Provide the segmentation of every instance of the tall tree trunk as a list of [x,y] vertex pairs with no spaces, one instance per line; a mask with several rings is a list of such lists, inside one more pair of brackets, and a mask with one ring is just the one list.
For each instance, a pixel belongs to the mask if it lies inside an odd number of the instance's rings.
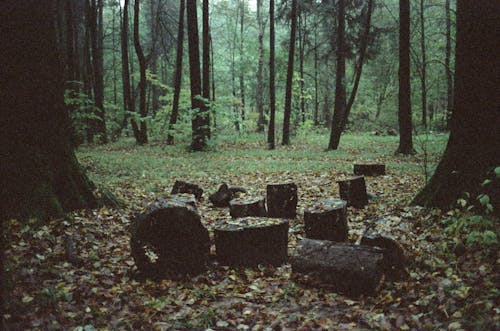
[[117,62],[116,55],[116,37],[115,39],[116,31],[116,11],[115,4],[112,4],[112,33],[111,31],[112,39],[112,67],[113,83],[112,81],[113,89],[113,97],[114,105],[118,104],[117,103],[117,83],[116,62]]
[[257,88],[256,99],[257,111],[259,115],[257,125],[257,132],[264,132],[265,127],[265,123],[263,101],[263,41],[264,29],[263,22],[261,14],[262,4],[262,0],[257,0],[257,14],[258,36],[258,56],[257,79]]
[[173,145],[174,141],[174,137],[172,133],[174,129],[174,126],[177,122],[178,115],[179,109],[179,102],[182,80],[182,67],[183,53],[184,31],[184,20],[185,4],[185,0],[180,0],[179,10],[177,43],[176,66],[175,72],[174,91],[173,102],[169,125],[167,140],[167,145]]
[[329,140],[328,150],[333,150],[337,149],[342,129],[343,117],[344,119],[346,108],[346,99],[345,76],[345,0],[338,0],[338,13],[337,44],[336,73],[335,96],[334,110],[331,128],[330,141]]
[[[161,75],[158,75],[158,61],[159,55],[158,48],[156,44],[160,33],[159,30],[159,18],[161,6],[161,0],[150,0],[151,30],[151,52],[149,55],[149,60],[151,73],[156,74],[158,80],[160,80]],[[160,88],[155,84],[151,84],[151,106],[152,114],[156,114],[160,107],[159,97],[160,95]]]
[[[210,127],[210,121],[209,116],[211,107],[210,104],[210,38],[209,15],[209,0],[203,0],[203,7],[202,26],[203,26],[202,37],[202,95],[204,99],[204,107],[206,114],[207,118],[205,120],[206,124]],[[210,138],[210,129],[208,132],[208,138]]]
[[197,12],[196,0],[187,0],[187,16],[189,55],[190,73],[191,95],[191,102],[192,108],[195,112],[192,119],[192,137],[191,150],[200,151],[206,148],[210,129],[206,122],[209,113],[206,111],[204,102],[200,101],[201,91],[201,79],[200,66],[199,43],[198,29]]
[[424,0],[420,0],[420,29],[421,35],[420,42],[422,58],[421,71],[421,90],[422,122],[423,127],[427,130],[427,91],[426,76],[427,62],[426,53],[425,30],[425,25],[424,4]]
[[[83,72],[84,86],[84,91],[89,99],[94,99],[95,82],[94,77],[94,73],[92,61],[92,48],[91,43],[92,35],[91,31],[93,27],[95,19],[91,16],[93,15],[90,1],[85,1],[84,9],[85,23],[84,46],[84,68]],[[92,119],[87,118],[86,123],[86,136],[87,142],[92,143],[94,139],[95,131],[95,126]],[[89,115],[94,115],[94,109],[88,109]]]
[[285,102],[284,117],[283,128],[282,145],[290,145],[290,119],[291,115],[292,95],[293,74],[294,66],[295,42],[296,37],[297,17],[297,0],[292,0],[291,17],[291,23],[290,42],[288,58],[287,75],[285,97]]
[[140,44],[139,26],[140,8],[139,0],[134,0],[134,46],[137,56],[139,63],[140,76],[139,89],[139,113],[141,117],[139,133],[139,139],[135,142],[140,145],[146,144],[148,141],[147,130],[147,126],[145,120],[146,115],[147,117],[146,98],[147,81],[146,76],[147,62]]
[[454,97],[454,112],[452,113],[450,138],[442,159],[429,183],[413,200],[413,204],[444,208],[451,206],[463,192],[468,192],[473,197],[481,192],[489,193],[496,214],[500,213],[498,197],[500,193],[500,184],[498,178],[488,186],[481,187],[481,183],[489,171],[500,165],[500,154],[498,150],[500,143],[500,120],[498,115],[500,76],[498,61],[498,40],[500,40],[500,3],[495,0],[473,1],[457,1],[455,78]]
[[313,117],[314,121],[314,126],[318,126],[319,124],[319,93],[318,88],[319,90],[318,77],[318,48],[317,35],[318,23],[315,18],[314,29],[314,76],[315,96],[314,113]]
[[445,60],[445,67],[447,86],[447,104],[446,119],[448,129],[450,126],[450,119],[453,112],[454,105],[453,102],[454,99],[453,94],[453,73],[451,67],[451,50],[452,46],[451,41],[451,15],[450,0],[445,0],[446,25],[446,37]]
[[236,131],[240,131],[240,113],[239,106],[236,105],[236,73],[235,52],[235,40],[233,37],[233,43],[231,49],[231,69],[232,91],[232,96],[233,98],[232,103],[234,119],[234,123]]
[[304,66],[305,48],[307,25],[307,16],[302,13],[302,10],[300,10],[299,17],[299,60],[300,87],[300,106],[302,119],[302,123],[304,123],[306,119],[305,98],[305,87]]
[[241,107],[241,112],[242,124],[244,127],[245,118],[245,114],[246,110],[245,109],[246,105],[245,100],[245,94],[244,71],[244,54],[243,50],[244,28],[245,2],[245,0],[239,0],[240,14],[240,36],[239,53],[240,57],[239,66],[239,83],[240,87]]
[[269,111],[270,115],[268,131],[268,148],[271,150],[275,149],[275,87],[275,20],[274,16],[275,8],[274,0],[270,0],[269,3],[270,34],[270,40],[269,71]]
[[373,0],[369,0],[367,4],[366,18],[364,30],[361,39],[359,58],[357,63],[355,80],[351,94],[345,107],[345,111],[341,120],[340,127],[332,126],[332,128],[335,128],[332,149],[337,149],[340,142],[340,138],[342,133],[345,129],[348,119],[351,110],[355,100],[359,86],[360,80],[362,73],[363,66],[365,62],[366,51],[368,44],[369,35],[371,26],[371,18],[373,10]]
[[399,19],[400,23],[399,36],[399,96],[398,95],[399,103],[398,113],[399,131],[400,137],[399,142],[399,146],[396,153],[407,155],[415,153],[412,142],[412,125],[411,102],[410,73],[410,5],[409,0],[400,0],[399,4],[400,12]]
[[[209,34],[210,46],[210,63],[211,69],[210,67],[211,80],[212,98],[212,102],[216,102],[215,74],[214,57],[213,45],[211,33]],[[217,120],[216,115],[217,117],[216,109],[215,107],[211,107],[212,111],[213,120],[213,124],[215,131],[217,128]]]

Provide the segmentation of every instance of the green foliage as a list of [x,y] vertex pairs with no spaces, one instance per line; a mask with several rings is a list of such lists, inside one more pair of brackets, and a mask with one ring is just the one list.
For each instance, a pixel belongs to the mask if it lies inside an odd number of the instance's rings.
[[94,105],[94,101],[85,93],[69,89],[65,90],[65,96],[64,98],[65,104],[70,110],[70,119],[72,124],[75,137],[79,143],[85,140],[87,131],[90,126],[90,121],[97,120],[101,120],[95,113],[96,109]]
[[464,241],[469,247],[475,246],[494,247],[498,246],[500,233],[498,231],[498,220],[487,216],[469,214],[469,212],[463,212],[456,210],[455,215],[444,219],[443,222],[444,228],[446,233],[453,236],[458,240]]

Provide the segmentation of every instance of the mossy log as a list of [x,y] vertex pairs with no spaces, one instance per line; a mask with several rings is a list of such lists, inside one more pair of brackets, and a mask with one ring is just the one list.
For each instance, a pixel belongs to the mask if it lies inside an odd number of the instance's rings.
[[339,193],[341,199],[347,201],[348,206],[352,206],[356,208],[361,208],[365,207],[368,203],[368,196],[367,196],[365,180],[363,176],[360,176],[336,182],[339,184]]
[[230,206],[230,214],[233,219],[240,218],[252,216],[259,217],[266,217],[267,213],[265,205],[265,198],[245,197],[243,198],[238,198],[231,200],[229,204]]
[[355,175],[372,176],[374,176],[385,175],[386,171],[386,168],[384,164],[354,164],[353,171]]
[[176,194],[185,193],[192,194],[196,197],[197,201],[201,199],[203,194],[203,190],[200,186],[196,184],[190,183],[184,181],[176,180],[172,189],[171,194]]
[[347,212],[347,205],[346,201],[338,199],[326,199],[315,204],[304,211],[304,220],[306,237],[311,239],[328,240],[340,242],[346,241],[348,235]]
[[266,201],[267,205],[268,217],[277,218],[286,218],[291,219],[296,217],[296,208],[298,200],[297,189],[297,185],[293,183],[286,184],[271,184],[267,185],[267,192]]
[[295,278],[299,281],[310,285],[328,288],[350,296],[371,295],[376,294],[382,283],[384,272],[384,261],[383,250],[376,247],[358,245],[328,241],[304,239],[298,245],[292,258],[292,272]]
[[215,239],[216,258],[222,265],[237,266],[245,266],[252,267],[261,264],[267,264],[277,266],[286,262],[288,255],[288,232],[289,226],[288,221],[280,219],[273,219],[254,217],[247,217],[234,220],[225,220],[216,225],[214,229]]
[[200,213],[192,206],[179,200],[158,199],[146,208],[146,212],[137,216],[131,227],[131,253],[140,272],[150,277],[175,277],[186,274],[198,274],[205,270],[209,255],[210,247],[209,235],[207,229],[202,225]]

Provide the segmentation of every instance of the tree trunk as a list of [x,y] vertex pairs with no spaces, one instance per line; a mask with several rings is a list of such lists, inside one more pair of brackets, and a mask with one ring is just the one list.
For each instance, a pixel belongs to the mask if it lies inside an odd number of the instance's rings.
[[307,16],[300,9],[299,20],[299,63],[300,85],[300,107],[302,119],[302,123],[304,123],[306,119],[305,98],[304,64],[306,35],[307,27]]
[[453,106],[454,108],[453,99],[453,80],[451,66],[451,18],[450,11],[451,13],[450,4],[450,0],[446,0],[445,4],[446,20],[446,35],[445,62],[445,66],[447,86],[447,111],[446,115],[447,127],[450,128],[450,119],[453,112]]
[[400,139],[399,140],[399,146],[396,153],[405,155],[414,154],[412,139],[412,125],[411,102],[410,77],[410,5],[409,0],[400,0],[399,4],[400,14],[399,18],[400,22],[399,39],[399,98],[398,118]]
[[239,64],[239,78],[241,105],[241,114],[242,124],[244,128],[246,107],[245,100],[245,94],[244,71],[244,60],[243,62],[244,55],[243,48],[244,26],[244,16],[245,12],[244,10],[245,0],[240,0],[239,4],[240,8],[240,38],[239,51],[240,55]]
[[426,54],[425,31],[425,27],[424,4],[424,0],[420,0],[420,18],[421,34],[420,39],[422,59],[421,70],[421,89],[422,117],[422,124],[425,129],[427,129],[427,94],[426,77],[427,61]]
[[343,119],[345,115],[346,105],[345,74],[345,0],[339,0],[338,5],[338,10],[337,47],[337,51],[336,76],[335,97],[334,110],[329,145],[327,150],[333,150],[337,149],[339,142]]
[[192,119],[192,138],[191,149],[197,151],[202,150],[206,148],[210,130],[209,121],[207,124],[208,114],[205,108],[205,104],[200,100],[201,92],[200,56],[199,53],[199,41],[198,30],[197,11],[196,0],[187,0],[187,12],[188,34],[189,55],[191,95],[191,106],[195,113]]
[[314,28],[314,77],[315,95],[314,116],[313,115],[314,121],[314,125],[315,127],[319,125],[319,100],[318,67],[318,62],[319,58],[318,53],[317,31],[318,27],[318,23],[319,22],[315,21]]
[[2,141],[10,141],[2,146],[1,176],[3,185],[2,194],[3,207],[2,216],[10,218],[35,218],[44,219],[54,216],[61,217],[65,211],[96,206],[97,201],[92,192],[94,186],[87,178],[80,167],[70,143],[71,125],[64,106],[64,68],[58,53],[53,7],[55,2],[19,1],[0,6],[0,34],[10,36],[2,42],[1,62],[10,66],[2,66],[0,75],[2,82],[0,105],[3,111],[1,119],[2,133]]
[[[498,115],[499,96],[498,91],[500,73],[498,63],[498,40],[500,40],[500,4],[494,0],[480,2],[472,1],[457,1],[456,46],[454,103],[455,107],[452,114],[450,138],[442,159],[429,183],[413,200],[413,204],[445,208],[453,204],[463,192],[468,192],[473,197],[486,188],[480,186],[488,171],[500,165],[500,154],[498,150],[500,143],[500,121]],[[493,192],[499,192],[498,181],[490,184]],[[489,198],[498,198],[498,194]]]
[[140,44],[139,26],[140,8],[139,0],[134,0],[134,46],[137,56],[139,63],[140,76],[139,89],[139,113],[141,117],[140,121],[139,138],[136,142],[139,146],[148,143],[147,126],[145,120],[146,115],[147,117],[146,98],[147,79],[146,76],[147,62]]
[[286,83],[285,102],[284,117],[283,128],[282,145],[290,145],[290,119],[291,115],[292,93],[293,74],[294,66],[295,42],[296,37],[297,15],[297,0],[292,0],[291,17],[291,22],[290,43],[288,56],[287,77]]
[[263,42],[264,28],[261,14],[262,4],[262,0],[257,0],[257,13],[258,35],[258,57],[257,80],[257,90],[256,99],[257,111],[259,115],[257,125],[257,132],[264,132],[265,127],[265,123],[263,101]]
[[275,149],[275,33],[274,10],[274,0],[270,0],[269,4],[270,26],[270,48],[269,71],[269,100],[270,104],[269,107],[270,117],[268,131],[268,148],[271,150]]
[[167,140],[167,145],[173,145],[174,141],[174,137],[172,132],[177,121],[179,109],[179,101],[181,88],[182,78],[182,68],[183,52],[184,30],[184,22],[185,0],[180,0],[179,12],[178,27],[177,47],[176,64],[175,74],[174,89],[173,104],[170,119]]
[[[202,55],[203,60],[202,63],[202,95],[204,99],[204,108],[206,112],[206,116],[209,116],[211,106],[210,105],[210,42],[209,33],[210,35],[209,20],[209,4],[208,0],[203,0],[203,12],[202,23],[203,27],[202,36],[202,46],[203,44]],[[207,119],[205,119],[206,125],[210,126],[210,121],[208,117]],[[210,138],[210,131],[208,131],[208,138]]]

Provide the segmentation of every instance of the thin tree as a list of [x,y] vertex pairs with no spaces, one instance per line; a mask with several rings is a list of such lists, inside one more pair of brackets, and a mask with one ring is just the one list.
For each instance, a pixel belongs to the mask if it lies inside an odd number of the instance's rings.
[[405,155],[414,154],[412,138],[412,124],[411,101],[410,72],[410,5],[409,0],[400,0],[399,5],[400,14],[399,17],[399,68],[399,91],[398,95],[399,105],[398,112],[399,134],[399,146],[396,153]]
[[200,151],[206,148],[210,131],[208,112],[206,111],[205,104],[201,99],[201,80],[200,65],[199,42],[196,0],[187,0],[187,14],[189,57],[190,77],[191,99],[191,106],[195,113],[194,114],[192,120],[192,137],[191,150]]
[[446,0],[445,3],[446,25],[446,36],[445,59],[445,67],[447,87],[447,105],[446,120],[447,126],[449,129],[450,120],[454,105],[453,102],[453,72],[451,66],[451,51],[452,47],[451,40],[451,15],[450,0]]
[[184,31],[184,20],[185,4],[185,0],[180,0],[179,11],[178,25],[177,44],[176,65],[174,83],[174,92],[172,109],[170,117],[168,133],[167,138],[167,145],[173,145],[174,141],[174,137],[172,132],[177,121],[179,110],[179,103],[182,80],[182,71],[183,53]]
[[244,64],[244,52],[243,48],[244,34],[244,27],[245,5],[245,0],[239,0],[240,18],[240,24],[239,57],[240,55],[239,64],[239,85],[240,89],[241,109],[241,116],[243,126],[245,121],[245,115],[246,110],[245,109],[246,105],[245,94],[245,87]]
[[425,28],[425,13],[424,0],[420,0],[420,39],[421,53],[422,59],[420,76],[421,82],[421,94],[422,120],[422,124],[425,129],[427,129],[427,56],[426,51]]
[[269,11],[270,27],[269,38],[270,42],[269,67],[269,111],[270,115],[268,131],[268,148],[271,150],[275,149],[275,111],[276,113],[275,104],[275,22],[274,13],[275,11],[274,0],[269,0]]
[[285,102],[284,117],[283,126],[282,145],[290,145],[290,120],[291,116],[292,96],[292,89],[293,77],[294,65],[295,45],[297,22],[297,0],[292,0],[291,15],[291,21],[290,40],[288,57],[287,74],[285,96]]
[[328,147],[328,150],[333,150],[337,149],[342,128],[343,119],[345,115],[346,101],[345,74],[345,0],[338,0],[337,33],[336,69],[335,92],[334,111],[332,121],[330,139]]
[[146,115],[147,117],[146,97],[147,81],[146,73],[147,67],[147,61],[142,49],[140,42],[139,28],[140,6],[140,0],[135,0],[134,5],[134,46],[139,63],[140,78],[139,87],[139,113],[141,117],[140,121],[139,138],[136,142],[140,145],[146,144],[148,141],[147,130],[147,126],[145,120]]
[[473,197],[483,190],[489,193],[497,214],[500,207],[498,196],[500,192],[500,184],[498,179],[487,186],[481,187],[483,180],[492,169],[500,165],[500,155],[499,151],[500,141],[500,123],[499,112],[500,96],[497,91],[500,84],[500,68],[498,64],[498,40],[500,40],[500,3],[495,0],[473,1],[457,1],[456,24],[456,47],[455,64],[454,109],[451,119],[451,128],[450,137],[442,159],[429,183],[413,200],[413,204],[444,208],[451,206],[466,191]]
[[262,0],[257,0],[257,12],[258,38],[258,56],[257,79],[257,88],[256,99],[257,111],[259,115],[257,123],[257,132],[264,132],[265,127],[265,123],[263,101],[263,67],[264,63],[263,58],[263,42],[264,28],[263,19],[261,14],[262,6]]
[[[203,0],[202,21],[202,84],[202,93],[205,111],[207,118],[210,113],[210,38],[209,15],[209,0]],[[210,122],[209,118],[205,120],[210,126]],[[210,129],[208,132],[208,138],[210,138]]]

